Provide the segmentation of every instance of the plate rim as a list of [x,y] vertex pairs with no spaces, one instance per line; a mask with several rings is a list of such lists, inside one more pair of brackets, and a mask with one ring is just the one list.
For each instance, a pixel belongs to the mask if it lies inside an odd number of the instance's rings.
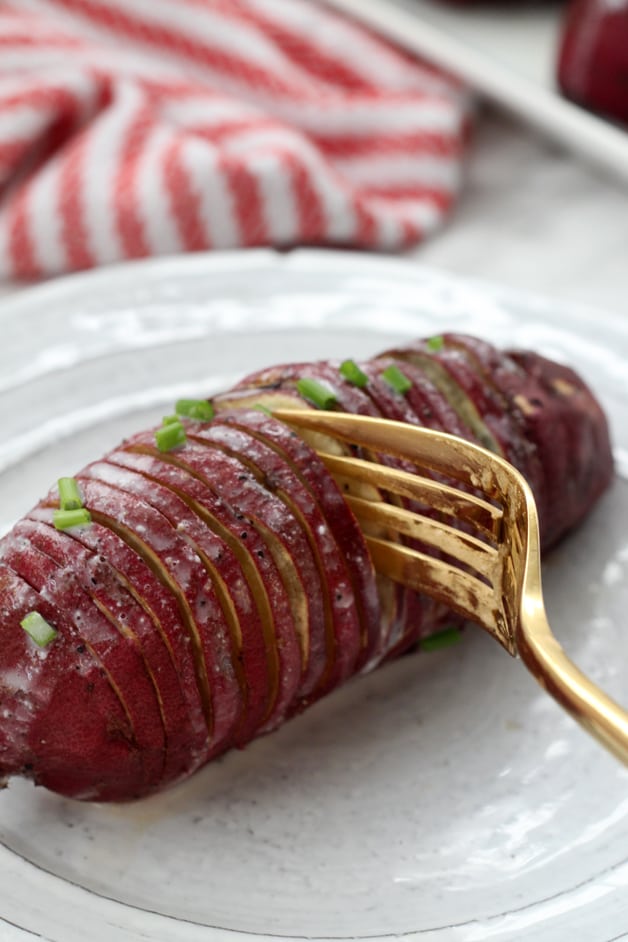
[[102,283],[110,286],[112,282],[145,273],[148,278],[192,273],[196,269],[224,271],[232,271],[242,267],[258,271],[268,268],[280,270],[293,268],[338,270],[363,266],[366,274],[371,273],[374,265],[383,273],[402,273],[412,279],[421,278],[469,287],[481,293],[487,293],[506,303],[519,303],[528,308],[544,308],[549,305],[558,314],[582,321],[601,318],[612,329],[628,335],[628,319],[619,312],[605,307],[574,302],[530,289],[512,288],[497,280],[459,274],[446,268],[417,261],[410,255],[393,255],[328,248],[298,248],[285,251],[268,248],[237,249],[165,255],[124,261],[72,273],[35,283],[22,283],[15,292],[0,298],[0,319],[22,314],[22,308],[57,300],[67,294],[77,295]]
[[[312,249],[300,249],[285,254],[266,249],[256,249],[186,255],[127,262],[69,276],[28,288],[14,296],[3,299],[0,305],[0,318],[13,316],[24,308],[40,309],[50,302],[57,303],[70,293],[76,296],[90,291],[101,282],[111,286],[112,281],[146,275],[146,279],[183,276],[187,273],[212,270],[234,271],[244,266],[256,270],[270,268],[280,272],[288,265],[292,268],[315,268],[337,271],[362,268],[371,274],[375,263],[382,278],[388,273],[404,273],[411,280],[427,280],[471,286],[480,293],[489,294],[505,304],[516,302],[526,307],[547,306],[579,320],[601,319],[616,331],[620,329],[628,338],[628,323],[614,315],[589,306],[569,304],[539,295],[512,289],[479,279],[472,279],[398,257],[374,256],[363,253]],[[113,925],[116,914],[135,912],[169,923],[176,928],[186,925],[185,934],[176,933],[177,939],[207,939],[209,931],[258,941],[273,939],[283,942],[293,936],[250,933],[221,928],[212,929],[195,922],[186,923],[169,915],[153,914],[123,902],[94,894],[88,887],[76,886],[80,894],[98,898],[111,916],[110,927],[126,934],[119,939],[140,939],[144,930],[140,927],[138,935],[126,935],[127,929],[121,925]],[[0,926],[6,926],[16,940],[48,937],[15,924],[0,915]],[[415,930],[395,937],[409,940],[429,937],[430,933],[442,933],[443,929]],[[374,941],[392,938],[386,933],[367,937]],[[65,878],[43,871],[49,878],[67,884]],[[469,922],[452,925],[451,929],[469,926]],[[26,867],[38,866],[25,860]]]

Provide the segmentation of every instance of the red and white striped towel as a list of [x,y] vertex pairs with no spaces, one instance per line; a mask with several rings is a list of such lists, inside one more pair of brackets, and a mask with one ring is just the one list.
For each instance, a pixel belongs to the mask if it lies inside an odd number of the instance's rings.
[[459,186],[466,122],[466,95],[455,83],[311,0],[4,0],[0,5],[0,277],[34,277],[154,254],[255,245],[333,244],[394,250],[417,242],[441,222]]

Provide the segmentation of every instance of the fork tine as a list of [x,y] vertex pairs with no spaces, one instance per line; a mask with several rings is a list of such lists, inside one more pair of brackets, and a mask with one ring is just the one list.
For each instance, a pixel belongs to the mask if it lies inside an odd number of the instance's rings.
[[462,531],[442,522],[381,501],[372,501],[348,495],[345,498],[360,523],[367,521],[389,528],[397,532],[433,547],[465,564],[492,581],[497,574],[496,567],[499,562],[499,555],[496,548]]
[[394,581],[435,598],[477,624],[481,615],[481,623],[507,648],[498,616],[499,604],[493,588],[456,566],[400,544],[367,535],[366,541],[376,570]]
[[499,538],[503,514],[501,509],[474,495],[463,492],[454,487],[437,482],[403,470],[380,465],[363,459],[343,457],[318,451],[320,457],[333,474],[385,489],[398,495],[432,507],[447,515],[471,524],[495,542]]
[[487,466],[485,449],[473,443],[449,434],[401,422],[339,412],[309,409],[305,410],[277,410],[273,414],[283,421],[301,428],[326,433],[333,437],[359,446],[414,462],[420,466],[479,489],[489,494],[500,494],[507,479],[501,481],[498,466],[504,462],[497,457]]
[[[502,458],[470,442],[446,434],[384,419],[315,410],[282,411],[274,415],[299,429],[362,446],[377,455],[393,455],[418,467],[420,473],[412,474],[359,459],[322,455],[333,474],[380,488],[467,519],[482,515],[497,545],[491,570],[481,569],[481,574],[491,576],[491,586],[464,569],[401,544],[364,533],[375,570],[400,584],[430,595],[488,630],[512,655],[518,654],[542,687],[605,747],[628,766],[628,713],[594,684],[570,661],[551,631],[544,608],[540,571],[540,546],[537,511],[532,491],[520,472]],[[372,513],[379,524],[401,533],[409,530],[428,546],[432,535],[426,517],[419,525],[405,509],[374,500]],[[427,469],[471,488],[498,502],[503,510],[473,496],[422,477],[419,469]],[[476,552],[475,561],[481,560],[479,548],[467,542],[464,553],[448,554],[465,562],[470,548]],[[464,534],[453,531],[445,539],[462,541]],[[367,513],[354,495],[347,495],[361,511]],[[409,522],[401,526],[397,513]]]

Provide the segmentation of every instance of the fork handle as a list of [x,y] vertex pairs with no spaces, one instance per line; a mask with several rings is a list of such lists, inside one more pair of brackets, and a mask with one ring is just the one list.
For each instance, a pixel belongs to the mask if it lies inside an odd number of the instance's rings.
[[628,713],[593,683],[569,658],[553,634],[543,610],[537,609],[528,613],[523,612],[519,624],[517,642],[518,653],[526,666],[545,690],[591,735],[622,762],[628,766]]

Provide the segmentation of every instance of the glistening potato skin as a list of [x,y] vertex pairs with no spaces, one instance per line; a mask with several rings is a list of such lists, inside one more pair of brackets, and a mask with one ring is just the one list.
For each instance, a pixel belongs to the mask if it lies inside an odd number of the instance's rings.
[[[152,429],[132,437],[76,476],[91,525],[56,531],[52,517],[60,499],[55,488],[0,543],[0,776],[22,775],[61,794],[86,800],[125,801],[149,795],[187,777],[213,757],[274,728],[349,678],[409,649],[455,618],[440,605],[376,576],[362,534],[342,494],[349,489],[380,500],[384,496],[360,484],[335,483],[309,443],[263,410],[309,405],[299,391],[299,380],[312,379],[334,393],[331,407],[425,425],[478,441],[504,455],[529,479],[539,506],[544,547],[557,541],[586,514],[612,479],[612,458],[606,419],[590,391],[572,371],[532,353],[503,353],[477,338],[451,334],[413,343],[359,364],[364,386],[343,377],[336,362],[288,365],[262,370],[212,400],[216,413],[212,422],[185,420],[187,444],[161,454]],[[53,641],[39,648],[20,625],[29,612],[37,612],[58,631]],[[412,384],[402,392],[392,387],[384,374],[393,365]],[[346,446],[327,440],[325,446],[341,452]]]

